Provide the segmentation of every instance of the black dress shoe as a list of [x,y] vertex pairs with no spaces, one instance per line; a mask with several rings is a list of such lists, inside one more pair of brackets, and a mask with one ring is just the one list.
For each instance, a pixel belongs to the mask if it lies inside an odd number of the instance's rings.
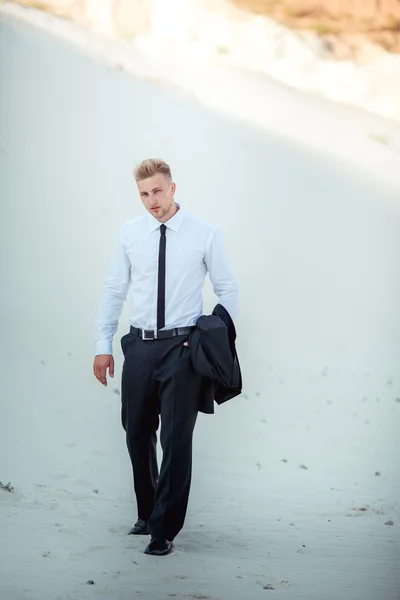
[[128,535],[149,535],[150,531],[147,522],[142,519],[138,519],[136,523],[131,530],[130,530]]
[[150,542],[147,546],[144,552],[146,554],[158,556],[163,556],[168,554],[172,551],[173,543],[167,540],[162,538],[152,537]]

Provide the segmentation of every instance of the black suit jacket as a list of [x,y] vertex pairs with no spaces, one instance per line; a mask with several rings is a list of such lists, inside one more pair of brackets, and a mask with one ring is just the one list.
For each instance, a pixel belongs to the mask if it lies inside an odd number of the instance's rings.
[[227,310],[218,303],[210,316],[202,316],[197,320],[196,328],[190,336],[189,345],[192,364],[195,371],[203,377],[202,401],[199,408],[200,412],[211,414],[214,412],[214,400],[219,405],[240,394],[242,390],[242,376],[236,349],[236,332],[234,324]]

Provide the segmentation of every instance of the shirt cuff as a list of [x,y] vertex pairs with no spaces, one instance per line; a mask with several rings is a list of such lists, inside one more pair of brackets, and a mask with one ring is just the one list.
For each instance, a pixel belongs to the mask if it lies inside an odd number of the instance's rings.
[[98,341],[96,345],[96,356],[99,355],[104,355],[104,354],[108,355],[112,355],[113,354],[112,343],[111,341]]

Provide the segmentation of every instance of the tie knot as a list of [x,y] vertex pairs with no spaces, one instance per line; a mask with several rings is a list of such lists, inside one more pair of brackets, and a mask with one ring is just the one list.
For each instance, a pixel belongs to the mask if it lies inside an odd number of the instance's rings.
[[160,229],[160,233],[161,235],[165,235],[166,230],[166,226],[165,224],[161,224]]

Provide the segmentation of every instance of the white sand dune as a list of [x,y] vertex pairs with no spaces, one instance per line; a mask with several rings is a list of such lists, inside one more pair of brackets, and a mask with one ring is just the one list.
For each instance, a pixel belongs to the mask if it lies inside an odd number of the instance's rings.
[[[353,165],[329,154],[262,128],[211,110],[171,88],[116,70],[79,52],[76,48],[6,14],[0,22],[0,194],[1,200],[0,481],[14,485],[14,493],[0,490],[0,595],[3,600],[81,600],[98,596],[112,600],[157,599],[251,600],[270,596],[286,600],[399,600],[400,461],[397,441],[400,422],[399,317],[400,207],[395,172],[396,154],[385,148],[374,175],[368,128],[365,132],[367,169],[362,170],[362,147]],[[117,377],[104,390],[92,375],[94,325],[102,286],[119,224],[142,210],[131,176],[133,164],[149,155],[162,155],[172,164],[178,185],[177,199],[188,209],[221,225],[242,289],[241,313],[238,322],[238,343],[245,388],[242,396],[217,409],[215,416],[200,415],[196,431],[193,484],[187,521],[171,556],[159,560],[143,555],[145,541],[125,535],[136,517],[129,461],[120,424],[119,372],[123,361],[116,336]],[[307,97],[257,79],[257,86],[268,91],[271,107],[282,101],[289,120]],[[319,103],[319,123],[308,126],[313,147],[322,122],[330,139],[338,114],[330,103]],[[204,298],[207,311],[215,301],[208,285]],[[127,330],[127,310],[121,318],[119,336]],[[352,112],[360,128],[364,117]]]

